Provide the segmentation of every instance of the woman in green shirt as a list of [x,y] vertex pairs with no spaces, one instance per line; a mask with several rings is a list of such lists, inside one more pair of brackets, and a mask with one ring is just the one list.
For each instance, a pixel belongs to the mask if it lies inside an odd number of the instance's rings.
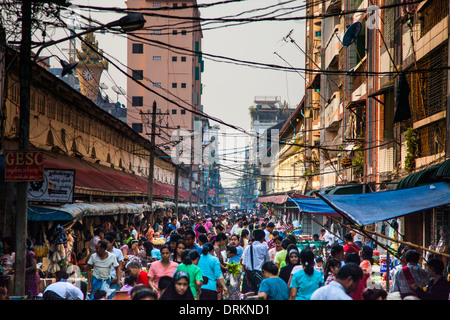
[[188,249],[183,251],[181,255],[182,263],[179,264],[176,270],[176,272],[181,270],[186,272],[189,276],[190,281],[189,285],[193,294],[196,301],[200,295],[201,291],[201,287],[203,284],[203,278],[201,270],[197,265],[200,258],[200,255],[197,250],[190,250]]

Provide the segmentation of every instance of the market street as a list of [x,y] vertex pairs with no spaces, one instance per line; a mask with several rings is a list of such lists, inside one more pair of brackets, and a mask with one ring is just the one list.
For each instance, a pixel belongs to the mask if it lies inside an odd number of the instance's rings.
[[201,305],[183,302],[167,308],[177,316],[214,318],[221,316],[272,316],[284,312],[284,305],[273,302],[357,300],[449,300],[450,260],[450,135],[449,22],[450,2],[445,0],[411,1],[379,0],[339,1],[217,0],[96,0],[2,1],[0,17],[0,300],[21,301],[106,300],[209,301]]

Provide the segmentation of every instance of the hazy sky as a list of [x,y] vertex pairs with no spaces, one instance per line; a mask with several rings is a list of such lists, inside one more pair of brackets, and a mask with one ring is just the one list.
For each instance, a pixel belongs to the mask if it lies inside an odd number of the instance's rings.
[[[279,96],[292,107],[297,106],[304,94],[305,81],[302,76],[295,72],[277,71],[213,61],[204,56],[205,63],[202,78],[203,89],[202,102],[205,113],[246,130],[250,129],[250,118],[248,109],[253,103],[255,96]],[[292,43],[282,40],[293,28],[292,36],[298,45],[304,48],[305,25],[303,20],[282,22],[278,21],[255,22],[225,27],[229,24],[212,24],[213,30],[203,30],[202,51],[206,53],[243,60],[285,66],[304,67],[305,55]],[[217,5],[207,8],[201,9],[201,18],[216,18],[236,14],[254,9],[271,7],[265,10],[242,15],[238,18],[246,18],[280,9],[286,11],[277,11],[278,14],[292,12],[284,17],[302,17],[306,14],[304,9],[293,12],[291,8],[304,5],[305,1],[269,0],[247,0],[240,2]],[[126,64],[126,36],[95,33],[99,48]],[[231,128],[220,124],[221,132],[229,138],[220,142],[227,156],[232,153],[227,159],[243,157],[243,147],[247,139],[241,134],[236,135]],[[109,87],[106,91],[114,101],[118,96],[111,89],[112,85],[126,89],[126,77],[110,65],[108,71],[103,73],[101,81]],[[79,0],[70,2],[74,5],[80,4],[109,7],[126,7],[124,0],[106,0],[86,1]],[[92,18],[102,23],[106,23],[121,18],[120,14],[91,11]],[[58,44],[60,51],[53,47],[50,52],[64,58],[60,52],[67,54],[68,43]],[[197,4],[215,3],[219,0],[199,0]],[[51,37],[57,39],[66,35],[56,31]],[[118,97],[122,104],[126,104],[125,97]],[[88,15],[89,11],[81,10],[83,15]],[[50,53],[44,51],[42,55]],[[283,61],[279,56],[288,62]]]

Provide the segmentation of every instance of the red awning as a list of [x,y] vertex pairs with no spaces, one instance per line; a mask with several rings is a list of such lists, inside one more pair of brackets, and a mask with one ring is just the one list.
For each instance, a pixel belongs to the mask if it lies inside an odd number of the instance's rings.
[[258,202],[261,203],[265,203],[284,204],[288,199],[289,198],[314,198],[314,197],[302,195],[300,194],[294,194],[290,195],[276,195],[260,197],[258,198]]
[[[44,153],[44,168],[69,169],[75,170],[75,186],[78,192],[88,191],[93,192],[102,192],[110,194],[115,193],[119,193],[125,195],[140,195],[144,196],[148,194],[148,178],[121,171],[95,163],[93,163],[76,158],[67,157],[59,155]],[[174,199],[174,186],[156,181],[153,181],[153,195],[165,198]],[[179,188],[178,192],[180,200],[189,200],[189,192],[183,188]]]

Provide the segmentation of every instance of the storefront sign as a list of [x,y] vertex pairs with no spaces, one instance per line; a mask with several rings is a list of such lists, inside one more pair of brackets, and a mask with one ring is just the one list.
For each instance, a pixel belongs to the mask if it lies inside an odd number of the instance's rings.
[[39,151],[5,151],[5,181],[21,182],[28,181],[43,181],[44,177],[43,154]]
[[28,197],[29,201],[61,203],[73,203],[73,198],[75,182],[75,170],[51,169],[45,168],[44,181],[30,183],[29,193]]
[[386,273],[387,271],[387,256],[385,255],[380,255],[380,272],[382,273]]

